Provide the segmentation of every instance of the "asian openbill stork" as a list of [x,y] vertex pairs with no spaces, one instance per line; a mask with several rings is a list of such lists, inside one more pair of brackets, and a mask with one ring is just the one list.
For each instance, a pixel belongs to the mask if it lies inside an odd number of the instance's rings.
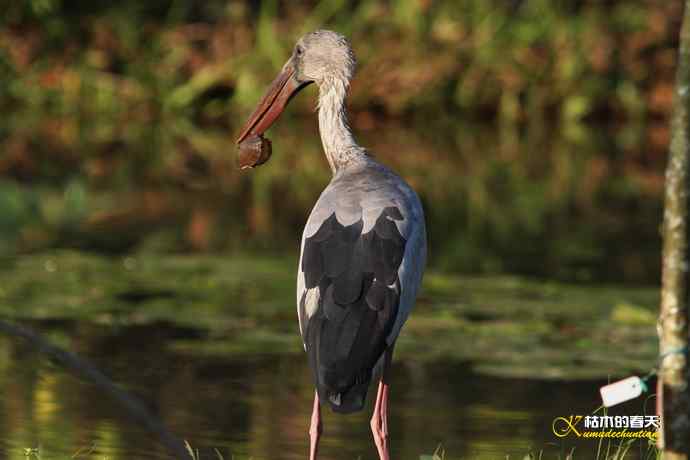
[[332,31],[320,30],[305,35],[298,41],[292,54],[243,128],[238,143],[263,134],[278,117],[294,94],[313,81],[319,88],[318,113],[320,137],[333,177],[313,208],[303,233],[297,281],[297,306],[300,330],[316,386],[310,430],[310,459],[315,460],[322,427],[320,406],[327,403],[335,412],[346,413],[362,410],[372,377],[379,382],[374,411],[370,424],[380,460],[389,460],[387,416],[389,385],[387,375],[396,339],[414,304],[425,266],[426,252],[426,236],[423,210],[417,195],[409,185],[389,168],[376,161],[367,150],[355,142],[346,117],[345,99],[355,68],[355,58],[346,37]]

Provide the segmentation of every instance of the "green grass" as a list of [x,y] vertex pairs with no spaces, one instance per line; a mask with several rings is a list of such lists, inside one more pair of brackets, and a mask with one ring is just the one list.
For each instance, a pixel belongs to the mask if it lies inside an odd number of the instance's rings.
[[[615,446],[611,440],[603,450],[597,449],[596,457],[592,460],[624,460],[629,458],[628,453],[634,441],[630,440],[626,442],[622,441]],[[563,457],[559,455],[555,457],[544,457],[543,451],[531,452],[526,454],[522,457],[514,460],[576,460],[579,458],[593,458],[583,453],[581,457],[575,453],[574,449]],[[440,444],[433,453],[428,455],[420,455],[418,460],[454,460],[452,456],[447,456],[445,451]],[[24,453],[27,460],[42,460],[41,448],[25,448]],[[199,451],[195,449],[185,440],[185,444],[191,460],[200,460],[201,458]],[[643,458],[646,460],[661,459],[661,452],[652,446],[649,450],[650,454]],[[76,459],[89,454],[89,449],[79,449],[71,458]],[[214,453],[218,460],[225,460],[226,458],[218,449],[214,449]],[[230,456],[227,460],[237,460],[236,456]],[[511,460],[511,456],[506,456],[504,460]],[[247,460],[251,460],[250,456]]]

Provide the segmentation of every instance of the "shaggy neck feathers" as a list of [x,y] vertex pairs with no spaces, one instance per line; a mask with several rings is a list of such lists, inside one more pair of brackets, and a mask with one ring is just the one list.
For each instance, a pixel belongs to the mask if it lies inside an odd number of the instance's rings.
[[319,98],[318,107],[319,129],[324,151],[332,171],[334,175],[340,169],[366,156],[366,151],[355,142],[348,122],[345,104],[345,100],[348,90],[347,78],[332,78],[319,83]]

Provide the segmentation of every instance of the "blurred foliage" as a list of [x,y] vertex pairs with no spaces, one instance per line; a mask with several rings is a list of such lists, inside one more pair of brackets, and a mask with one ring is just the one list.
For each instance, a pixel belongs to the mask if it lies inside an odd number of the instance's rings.
[[582,280],[601,279],[656,280],[662,173],[668,137],[666,122],[672,98],[675,50],[681,3],[648,0],[604,1],[500,0],[300,1],[211,0],[204,2],[173,0],[133,1],[27,0],[0,5],[0,252],[13,254],[58,246],[73,246],[107,252],[266,249],[294,252],[306,215],[328,178],[313,117],[314,87],[297,99],[273,131],[275,155],[268,165],[249,175],[235,171],[233,136],[301,34],[321,26],[339,30],[350,37],[360,62],[350,99],[352,123],[361,141],[399,171],[419,190],[428,213],[432,264],[445,269],[472,271],[512,271]]
[[325,25],[347,34],[355,45],[361,70],[352,95],[355,111],[376,109],[390,116],[429,111],[436,114],[438,108],[471,112],[471,116],[498,116],[510,119],[551,116],[568,120],[611,115],[637,117],[647,114],[666,115],[668,107],[680,2],[634,1],[567,1],[533,0],[492,1],[404,0],[393,2],[327,0],[294,2],[231,0],[199,2],[164,0],[137,2],[30,0],[2,6],[2,62],[7,83],[5,106],[39,109],[61,115],[76,114],[129,119],[136,114],[146,120],[165,112],[186,112],[218,121],[245,111],[256,101],[264,85],[288,55],[296,39],[305,32]]

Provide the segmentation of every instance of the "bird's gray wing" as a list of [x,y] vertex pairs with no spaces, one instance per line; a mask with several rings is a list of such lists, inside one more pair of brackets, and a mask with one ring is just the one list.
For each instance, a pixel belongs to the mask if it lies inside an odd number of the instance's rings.
[[421,223],[415,226],[411,226],[411,230],[407,239],[405,253],[401,264],[398,271],[398,278],[400,281],[401,292],[399,298],[399,304],[396,319],[394,324],[386,339],[388,344],[391,345],[395,342],[415,303],[419,287],[420,287],[426,263],[426,232],[422,214]]
[[[317,383],[320,397],[328,400],[335,409],[348,410],[348,404],[358,407],[371,377],[371,370],[387,347],[394,341],[413,303],[417,287],[404,287],[405,282],[419,284],[422,267],[411,267],[412,262],[423,263],[424,223],[417,197],[397,176],[379,173],[377,177],[365,177],[335,185],[325,191],[311,215],[303,237],[298,279],[298,311],[302,336]],[[347,398],[354,393],[358,396],[354,401]],[[354,388],[364,388],[364,392],[350,391]]]

